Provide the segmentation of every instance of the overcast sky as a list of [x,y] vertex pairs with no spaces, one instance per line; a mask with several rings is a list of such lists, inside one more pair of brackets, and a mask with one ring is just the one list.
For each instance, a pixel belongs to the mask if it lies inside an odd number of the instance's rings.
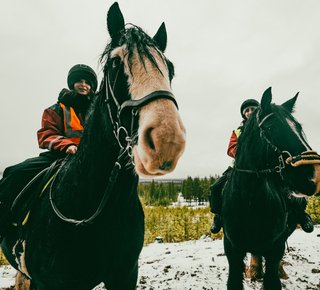
[[[187,130],[187,147],[174,173],[167,175],[168,178],[203,177],[222,173],[232,161],[226,154],[227,146],[233,129],[237,128],[241,121],[239,107],[246,98],[260,99],[265,89],[272,85],[273,102],[281,104],[299,92],[295,116],[303,126],[312,149],[320,151],[320,131],[319,127],[320,113],[320,0],[266,0],[262,1],[236,0],[189,0],[126,0],[118,2],[126,21],[140,26],[152,37],[162,22],[166,23],[168,38],[166,55],[175,65],[176,76],[173,82],[173,89],[179,104],[181,116]],[[59,91],[66,86],[67,71],[75,64],[83,63],[92,67],[98,74],[100,83],[102,75],[98,60],[109,38],[106,26],[106,14],[113,1],[99,0],[1,0],[0,5],[0,93],[0,127],[1,131],[0,154],[0,173],[6,167],[38,155],[41,151],[38,147],[36,132],[40,127],[43,110],[56,102]]]

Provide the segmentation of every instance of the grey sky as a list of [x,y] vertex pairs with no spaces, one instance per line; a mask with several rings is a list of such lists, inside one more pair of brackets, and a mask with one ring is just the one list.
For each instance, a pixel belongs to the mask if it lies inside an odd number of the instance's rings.
[[[250,98],[260,99],[265,89],[272,85],[274,103],[281,104],[300,90],[295,116],[302,124],[312,149],[320,151],[319,121],[320,67],[320,2],[316,0],[274,0],[254,1],[202,0],[198,1],[156,0],[127,0],[118,2],[126,21],[140,26],[151,35],[155,33],[162,22],[166,23],[168,36],[167,57],[175,64],[176,76],[173,82],[173,89],[179,104],[181,116],[187,130],[187,146],[175,172],[166,177],[170,178],[196,176],[202,177],[222,173],[232,161],[226,154],[227,146],[232,132],[241,122],[239,108],[243,100]],[[101,81],[101,68],[97,63],[109,37],[106,28],[106,14],[113,1],[99,0],[88,1],[82,0],[2,0],[0,6],[0,34],[1,38],[0,55],[0,127],[1,131],[0,160],[0,173],[6,167],[39,154],[36,132],[40,127],[43,110],[56,102],[59,91],[66,86],[66,75],[71,66],[77,63],[86,63],[96,70]]]

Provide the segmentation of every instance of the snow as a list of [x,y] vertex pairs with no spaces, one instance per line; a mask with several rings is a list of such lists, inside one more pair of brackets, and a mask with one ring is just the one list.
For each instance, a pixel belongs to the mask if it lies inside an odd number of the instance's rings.
[[173,202],[169,207],[181,207],[186,206],[190,208],[190,207],[194,209],[199,208],[205,208],[209,206],[209,202],[202,202],[201,204],[197,201],[192,200],[190,201],[185,200],[181,192],[178,195],[177,202]]
[[[197,241],[191,241],[180,243],[161,243],[155,242],[143,248],[139,261],[139,273],[137,289],[174,289],[178,290],[189,289],[218,290],[226,289],[226,284],[228,273],[228,265],[226,256],[224,255],[223,240],[217,240],[213,241],[208,237],[204,237]],[[286,251],[284,258],[285,264],[285,270],[289,276],[289,280],[282,280],[283,289],[295,290],[298,289],[320,289],[320,226],[316,226],[314,232],[307,234],[298,228],[288,240],[288,244],[290,251]],[[14,284],[14,280],[15,270],[10,267],[0,267],[0,287],[8,287]],[[261,289],[262,285],[260,280],[253,282],[246,278],[244,285],[244,290],[255,289]],[[99,285],[94,290],[100,290],[105,289],[103,285]],[[249,262],[249,254],[246,261]]]
[[[223,240],[212,241],[211,238],[203,238],[197,241],[192,241],[180,243],[166,244],[153,243],[143,249],[140,258],[140,264],[138,285],[137,289],[210,289],[219,290],[226,289],[226,284],[228,273],[228,265],[226,256],[224,255]],[[315,272],[320,272],[320,227],[316,227],[313,233],[307,234],[300,229],[296,230],[288,240],[288,245],[291,251],[286,251],[283,261],[286,261],[285,270],[289,276],[289,280],[282,280],[283,289],[320,289],[320,273],[312,273]],[[261,289],[262,285],[261,282],[252,282],[245,278],[244,289]],[[248,254],[247,261],[250,260]]]
[[3,287],[1,289],[15,285],[14,284],[14,278],[16,274],[16,270],[10,266],[1,266],[0,269],[0,287]]

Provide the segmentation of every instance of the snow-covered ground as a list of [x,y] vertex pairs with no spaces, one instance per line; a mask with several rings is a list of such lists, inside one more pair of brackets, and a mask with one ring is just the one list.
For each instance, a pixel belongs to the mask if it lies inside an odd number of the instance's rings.
[[[163,289],[180,290],[187,289],[218,290],[226,289],[226,284],[228,272],[228,265],[226,256],[224,255],[223,240],[212,241],[211,238],[203,238],[197,241],[192,241],[180,243],[154,243],[144,247],[140,257],[140,262],[138,284],[137,289]],[[289,276],[289,280],[282,280],[283,289],[295,290],[298,289],[320,289],[320,226],[317,226],[312,234],[307,234],[298,228],[289,239],[288,244],[290,251],[286,251],[284,258],[285,264],[285,270]],[[8,287],[14,284],[14,279],[15,271],[10,267],[0,267],[0,287]],[[252,282],[248,279],[245,279],[245,289],[261,289],[261,282]],[[101,284],[94,290],[100,290],[105,289]]]

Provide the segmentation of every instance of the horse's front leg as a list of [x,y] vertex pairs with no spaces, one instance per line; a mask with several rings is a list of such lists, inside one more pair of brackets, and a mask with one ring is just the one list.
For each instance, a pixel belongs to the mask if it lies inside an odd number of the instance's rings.
[[17,271],[17,273],[15,281],[15,290],[31,290],[34,288],[31,285],[31,280],[26,276],[19,271]]
[[263,282],[265,290],[278,290],[282,289],[279,274],[279,267],[281,260],[282,260],[285,248],[285,244],[283,243],[278,243],[276,246],[271,248],[265,256],[266,264],[266,271],[264,277],[264,282]]
[[133,266],[128,268],[127,266],[129,263],[125,264],[123,267],[119,269],[115,269],[115,271],[113,274],[103,281],[107,290],[135,290],[136,288],[138,277],[138,260]]
[[226,255],[228,260],[229,266],[229,272],[227,285],[227,289],[230,290],[243,290],[243,278],[245,270],[244,259],[246,253],[241,251],[237,251],[231,244],[229,240],[226,238],[224,238],[224,247]]

